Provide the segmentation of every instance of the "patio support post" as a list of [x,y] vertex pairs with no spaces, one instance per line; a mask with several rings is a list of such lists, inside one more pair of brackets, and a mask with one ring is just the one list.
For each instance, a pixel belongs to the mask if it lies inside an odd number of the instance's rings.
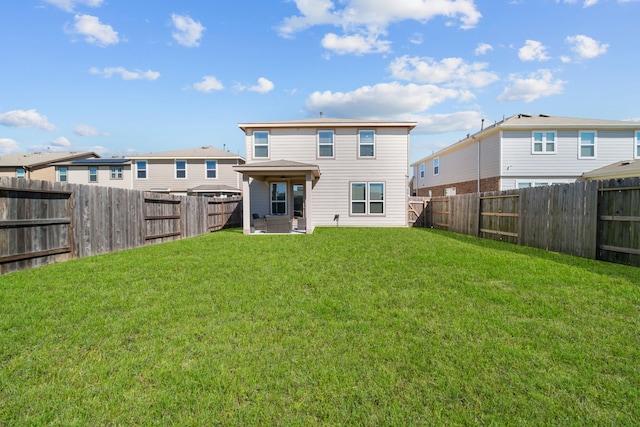
[[305,201],[304,205],[305,209],[304,216],[306,220],[306,234],[312,234],[314,227],[314,223],[312,215],[313,215],[312,190],[313,177],[311,172],[306,172],[305,189],[304,193],[305,197]]
[[243,234],[251,234],[251,210],[250,195],[249,176],[247,173],[243,173],[242,193],[243,199]]

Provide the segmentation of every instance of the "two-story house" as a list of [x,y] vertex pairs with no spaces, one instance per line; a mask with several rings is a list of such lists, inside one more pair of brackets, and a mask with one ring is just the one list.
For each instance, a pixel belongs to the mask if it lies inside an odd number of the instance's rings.
[[78,184],[93,184],[120,188],[131,189],[132,176],[131,171],[131,160],[124,158],[89,158],[55,163],[56,173],[56,181],[61,182],[66,182]]
[[27,153],[22,153],[0,156],[0,176],[4,176],[28,179],[51,181],[57,181],[57,170],[55,164],[61,162],[93,158],[99,158],[99,155],[93,152],[29,152]]
[[185,195],[228,196],[241,194],[241,175],[232,168],[245,163],[244,158],[236,154],[209,146],[195,148],[128,156],[132,163],[132,171],[131,188],[139,190]]
[[437,152],[411,164],[415,181],[415,193],[419,196],[441,196],[476,192],[497,191],[536,186],[575,182],[586,172],[623,160],[640,159],[640,122],[557,117],[545,115],[532,115],[518,114],[505,119],[481,130]]
[[245,235],[251,232],[252,217],[276,216],[304,219],[306,233],[311,233],[315,226],[407,226],[408,174],[410,131],[416,126],[415,122],[360,120],[319,118],[315,119],[238,124],[245,134],[247,163],[234,169],[243,175],[243,221]]

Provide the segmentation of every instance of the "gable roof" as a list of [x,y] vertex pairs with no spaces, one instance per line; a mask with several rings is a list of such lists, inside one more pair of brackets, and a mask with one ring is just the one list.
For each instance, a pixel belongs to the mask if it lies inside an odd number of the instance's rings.
[[54,164],[57,166],[67,166],[100,165],[119,165],[130,164],[130,160],[126,158],[90,158],[86,159],[81,159],[64,162],[58,162]]
[[30,169],[48,165],[55,162],[71,161],[73,160],[89,158],[99,158],[100,156],[94,152],[30,152],[26,153],[19,153],[0,156],[0,167],[25,167]]
[[582,129],[582,130],[593,129],[636,129],[640,130],[640,122],[628,121],[609,120],[552,116],[544,114],[535,115],[525,114],[516,114],[484,128],[473,134],[469,134],[464,138],[442,149],[411,164],[411,166],[414,166],[439,156],[458,149],[494,134],[504,130],[522,130],[526,129],[535,130]]
[[130,159],[178,159],[182,160],[191,159],[244,159],[239,155],[210,146],[204,146],[202,147],[191,148],[185,149],[151,153],[131,155],[127,156]]
[[640,160],[627,160],[614,163],[582,174],[582,179],[593,180],[598,180],[633,177],[640,177]]
[[281,121],[255,122],[249,123],[238,123],[239,128],[246,132],[249,129],[262,128],[287,128],[296,127],[300,128],[335,127],[406,127],[410,130],[416,126],[418,122],[404,121],[371,120],[347,119],[343,118],[315,118],[308,119]]

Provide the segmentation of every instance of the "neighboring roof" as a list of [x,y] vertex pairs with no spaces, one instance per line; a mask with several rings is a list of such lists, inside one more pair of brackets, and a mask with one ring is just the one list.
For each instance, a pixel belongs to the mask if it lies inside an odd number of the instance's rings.
[[200,147],[186,149],[151,153],[131,155],[127,156],[130,159],[179,159],[183,160],[190,159],[220,159],[224,158],[229,159],[244,159],[239,155],[210,146],[206,146]]
[[96,158],[100,156],[94,152],[31,152],[27,153],[22,153],[0,156],[0,167],[20,167],[35,168],[57,162],[69,161],[91,157]]
[[264,122],[242,123],[238,124],[239,128],[246,132],[247,129],[262,128],[275,128],[310,127],[314,128],[321,127],[365,127],[369,126],[374,127],[408,127],[411,131],[417,124],[417,122],[405,121],[369,120],[348,119],[338,118],[317,118],[313,119],[292,120],[284,121],[274,121]]
[[640,177],[640,160],[624,160],[626,161],[621,161],[596,169],[582,174],[583,179],[591,180],[612,179],[619,178]]
[[311,172],[314,178],[317,179],[320,177],[320,170],[318,165],[315,165],[292,161],[286,160],[274,160],[234,166],[233,169],[242,173],[247,173],[252,176],[269,176],[273,175],[288,176],[298,175],[302,173]]
[[126,158],[92,158],[90,159],[83,159],[75,160],[67,162],[58,162],[54,165],[59,166],[70,166],[93,165],[111,165],[130,164],[130,160]]
[[468,134],[465,138],[411,164],[413,166],[447,153],[458,149],[494,134],[504,130],[534,129],[547,130],[570,129],[580,129],[584,130],[589,129],[640,129],[640,122],[577,118],[560,117],[541,114],[537,115],[523,114],[517,114],[488,126],[473,134]]
[[196,187],[188,189],[188,192],[201,193],[207,193],[211,192],[220,193],[241,193],[241,190],[227,185],[201,185]]

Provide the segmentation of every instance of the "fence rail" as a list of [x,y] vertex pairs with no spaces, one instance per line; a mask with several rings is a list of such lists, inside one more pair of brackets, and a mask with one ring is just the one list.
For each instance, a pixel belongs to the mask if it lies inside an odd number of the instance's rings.
[[594,181],[499,192],[465,194],[424,199],[426,206],[423,217],[414,221],[413,226],[426,226],[479,237],[503,241],[582,257],[632,265],[640,267],[640,177],[606,181]]
[[226,198],[213,198],[194,196],[178,196],[115,188],[0,177],[0,274],[34,267],[64,260],[106,253],[195,236],[233,226],[240,226],[242,222],[242,197]]

